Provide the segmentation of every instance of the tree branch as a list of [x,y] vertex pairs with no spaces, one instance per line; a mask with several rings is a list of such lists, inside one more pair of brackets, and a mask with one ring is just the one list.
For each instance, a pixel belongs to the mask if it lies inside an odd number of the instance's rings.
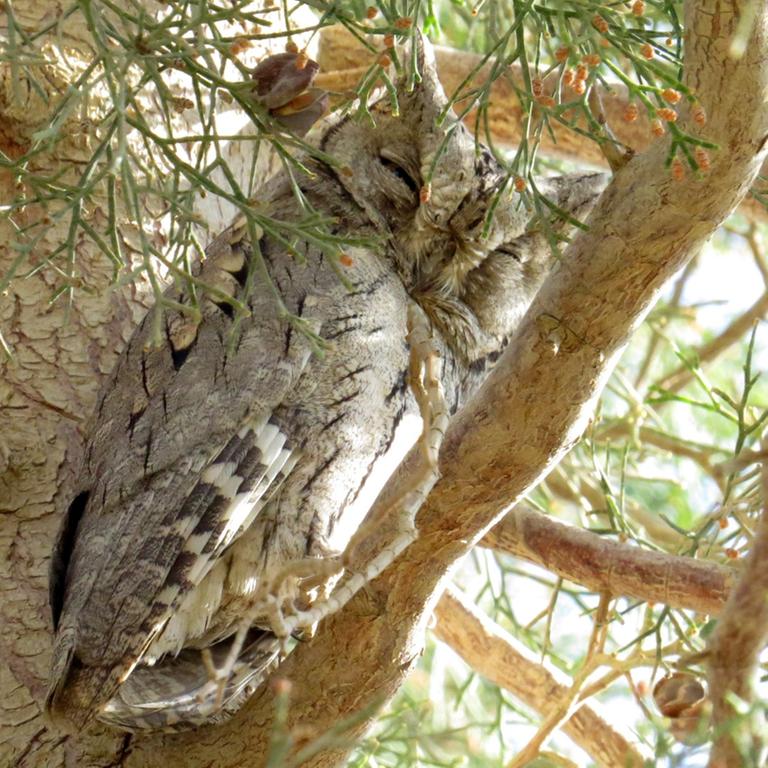
[[[747,704],[754,702],[754,681],[758,666],[759,656],[768,641],[768,521],[768,466],[764,464],[762,472],[764,507],[751,549],[738,583],[732,591],[709,644],[708,657],[710,694],[713,706],[713,721],[715,728],[715,741],[709,764],[710,768],[726,768],[731,766],[746,765],[745,757],[755,758],[755,765],[759,764],[758,754],[767,746],[758,734],[764,730],[764,726],[751,727],[756,716],[763,722],[763,713],[753,716],[740,716],[729,699],[733,694]],[[764,441],[763,450],[768,449],[768,441]]]
[[599,535],[563,523],[539,513],[523,504],[519,504],[480,541],[481,545],[511,554],[541,566],[561,577],[582,585],[595,592],[605,592],[713,615],[720,613],[735,579],[735,573],[725,566],[692,558],[655,552],[616,542]]
[[[665,168],[669,140],[656,143],[617,174],[590,218],[588,232],[580,232],[539,294],[510,345],[476,399],[454,419],[440,455],[443,475],[418,518],[420,537],[384,573],[338,613],[321,624],[314,638],[296,649],[279,669],[294,685],[287,725],[322,733],[349,714],[393,696],[420,654],[425,626],[455,564],[525,492],[534,486],[580,438],[602,388],[631,334],[647,314],[666,282],[695,254],[746,193],[763,163],[768,130],[766,36],[767,9],[761,6],[743,58],[731,59],[727,51],[739,18],[733,3],[687,0],[685,81],[698,95],[710,118],[705,136],[723,147],[712,160],[712,171],[703,182],[690,176],[676,183]],[[230,722],[190,735],[156,735],[138,740],[125,765],[203,766],[215,759],[221,768],[263,765],[273,725],[273,699],[265,687]],[[376,506],[379,512],[418,467],[413,454],[402,466]],[[325,749],[303,765],[315,767],[342,764],[352,742]],[[369,549],[380,552],[391,532],[384,523]],[[350,728],[350,740],[363,733],[370,723],[363,721]],[[680,127],[694,131],[695,125],[683,114]]]
[[[556,669],[546,667],[537,661],[533,653],[472,605],[459,591],[449,587],[436,608],[437,625],[434,630],[435,635],[457,652],[471,668],[487,679],[510,692],[528,706],[545,716],[557,712],[560,702],[567,700],[572,696],[570,679]],[[608,723],[591,705],[583,704],[562,724],[562,730],[601,766],[643,766],[643,757],[622,734],[612,728]]]

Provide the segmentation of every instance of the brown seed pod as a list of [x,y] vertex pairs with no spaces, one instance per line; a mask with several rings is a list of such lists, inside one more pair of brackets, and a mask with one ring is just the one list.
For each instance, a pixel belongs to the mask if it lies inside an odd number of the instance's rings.
[[666,676],[657,682],[653,690],[653,697],[659,711],[671,721],[669,727],[670,734],[677,740],[688,745],[700,742],[702,720],[708,716],[708,699],[705,688],[693,674],[681,672],[677,672]]
[[696,677],[688,673],[676,672],[666,676],[657,682],[653,690],[653,697],[657,707],[664,716],[672,718],[683,716],[686,710],[703,701],[706,697],[706,691]]

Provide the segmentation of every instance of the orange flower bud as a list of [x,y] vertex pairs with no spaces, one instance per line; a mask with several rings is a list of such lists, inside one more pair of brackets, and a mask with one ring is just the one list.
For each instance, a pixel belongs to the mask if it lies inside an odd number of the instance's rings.
[[681,95],[678,91],[671,88],[667,88],[662,92],[662,96],[664,100],[671,104],[675,104],[679,102],[681,98]]
[[412,19],[409,17],[401,17],[396,19],[394,23],[395,28],[401,30],[408,30],[412,25]]
[[655,119],[651,121],[650,128],[654,136],[659,137],[663,136],[666,133],[665,128],[661,120]]
[[543,93],[543,84],[542,80],[538,78],[534,78],[531,83],[533,96],[537,98],[541,97]]
[[376,17],[378,13],[378,9],[374,6],[369,6],[366,11],[366,18],[370,20],[375,18]]
[[519,176],[515,176],[513,184],[514,184],[514,188],[518,193],[522,193],[526,188],[526,184],[525,179]]
[[343,266],[347,267],[351,267],[354,263],[352,258],[345,252],[341,252],[339,259],[339,263]]
[[700,104],[696,104],[693,108],[692,113],[692,117],[695,123],[700,126],[704,126],[706,122],[706,113],[704,109]]
[[677,114],[674,109],[668,108],[661,108],[657,110],[657,115],[662,119],[668,122],[676,122],[677,118]]
[[570,52],[570,47],[565,46],[558,48],[555,52],[555,60],[561,63],[564,62],[568,59]]
[[562,81],[565,86],[571,85],[574,81],[574,71],[568,67],[563,73]]
[[684,178],[685,174],[685,170],[682,161],[677,157],[675,157],[672,163],[671,169],[672,175],[675,181],[680,181]]
[[632,6],[632,13],[636,16],[643,16],[645,9],[645,3],[641,0],[635,0]]
[[640,48],[640,53],[645,59],[650,60],[654,58],[654,51],[652,46],[648,43],[644,43]]
[[[697,146],[694,151],[695,159],[701,170],[706,171],[710,169],[710,159],[707,151],[702,146]],[[720,518],[719,523],[721,528],[727,527],[728,523],[727,518]]]
[[628,123],[634,122],[638,117],[639,112],[637,104],[631,101],[625,108],[623,116],[623,120]]
[[285,49],[287,52],[296,54],[299,50],[297,44],[290,39],[285,45]]
[[604,34],[608,31],[609,27],[608,23],[603,17],[596,13],[592,20],[592,24],[594,28],[602,34]]

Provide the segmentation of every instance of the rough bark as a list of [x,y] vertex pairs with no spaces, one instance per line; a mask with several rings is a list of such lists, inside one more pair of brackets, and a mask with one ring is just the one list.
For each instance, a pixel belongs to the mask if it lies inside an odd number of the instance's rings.
[[[709,117],[705,136],[721,146],[707,178],[673,181],[665,167],[668,142],[658,142],[618,173],[591,217],[589,231],[576,238],[530,310],[514,340],[475,401],[453,422],[440,456],[443,476],[419,516],[420,537],[387,571],[341,611],[322,624],[315,638],[294,651],[279,672],[293,683],[287,727],[300,727],[304,738],[327,733],[345,717],[392,696],[420,654],[426,623],[455,563],[495,524],[508,508],[549,471],[580,436],[616,360],[666,283],[701,247],[744,196],[764,161],[768,130],[766,40],[768,9],[759,6],[754,28],[742,59],[730,59],[726,51],[737,24],[736,3],[688,1],[685,7],[686,42],[685,81],[697,93]],[[124,763],[129,766],[264,766],[273,722],[273,698],[263,689],[231,722],[198,734],[137,739]],[[348,753],[351,741],[324,745],[302,764],[315,767],[340,765]],[[419,463],[415,457],[405,463],[384,494],[391,497]],[[349,728],[350,739],[367,729],[371,717],[362,717]],[[381,548],[381,540],[369,543],[373,550]],[[684,115],[682,126],[694,129]]]
[[[0,766],[114,766],[124,752],[125,735],[102,728],[77,741],[49,728],[41,713],[50,663],[51,629],[48,602],[48,563],[58,525],[56,494],[66,479],[66,467],[80,448],[82,423],[91,411],[101,382],[152,300],[147,283],[140,280],[115,288],[111,263],[84,236],[76,244],[76,292],[71,306],[62,298],[50,304],[50,298],[61,283],[61,272],[47,267],[27,278],[14,280],[5,292],[0,291],[0,332],[12,355],[6,356],[0,347]],[[45,99],[32,87],[25,70],[4,61],[0,67],[0,151],[17,158],[31,147],[36,132],[47,127],[70,82],[74,81],[90,59],[89,36],[82,14],[77,12],[57,20],[50,3],[28,0],[12,4],[15,24],[30,35],[48,26],[52,29],[38,40],[41,61],[31,69],[37,87],[44,89]],[[22,247],[28,246],[36,230],[18,231],[46,219],[44,235],[34,246],[19,275],[39,266],[67,237],[68,221],[55,218],[61,206],[54,201],[46,209],[33,204],[9,218],[0,216],[0,281],[5,280]],[[61,142],[34,157],[28,169],[47,175],[63,174],[59,180],[76,186],[92,152],[85,126],[93,115],[85,110],[74,112],[63,125]],[[156,212],[147,207],[143,221],[135,222],[122,210],[116,211],[125,254],[132,259],[126,272],[140,263],[134,246],[139,226],[151,237],[164,236]],[[232,217],[232,206],[209,195],[195,208],[214,236]],[[105,188],[89,200],[83,217],[99,232],[107,221],[107,192]],[[224,155],[237,176],[250,173],[251,150],[234,141],[224,147]],[[8,172],[0,171],[0,203],[6,204],[24,192]],[[258,173],[267,175],[275,160],[263,157]],[[0,32],[6,37],[9,16],[0,14]],[[255,60],[268,49],[255,47],[248,54]],[[97,111],[101,104],[93,98],[86,107]],[[179,89],[176,94],[189,98],[191,93]],[[208,232],[200,231],[201,241],[207,242]]]
[[[426,624],[453,565],[578,439],[604,382],[633,329],[642,320],[666,280],[693,255],[745,193],[762,163],[768,123],[766,112],[765,9],[759,9],[755,31],[742,60],[729,60],[724,50],[735,26],[732,3],[696,2],[687,3],[688,50],[685,75],[711,116],[704,135],[722,146],[706,179],[672,183],[664,167],[666,145],[658,142],[617,176],[591,220],[591,230],[575,241],[532,310],[482,397],[455,422],[442,455],[443,478],[419,519],[421,538],[384,574],[292,655],[279,674],[293,681],[288,728],[301,724],[303,741],[328,732],[344,717],[369,706],[340,740],[327,744],[305,765],[339,765],[349,751],[349,739],[369,726],[373,706],[392,696],[418,657]],[[83,268],[85,285],[94,291],[66,314],[62,306],[44,308],[51,289],[45,271],[16,284],[0,304],[0,322],[16,353],[3,372],[3,473],[0,482],[0,590],[0,651],[0,764],[27,766],[263,766],[273,727],[274,695],[264,688],[231,723],[189,735],[130,738],[101,730],[74,741],[47,729],[40,716],[50,644],[47,602],[47,559],[56,525],[53,514],[57,472],[64,459],[65,433],[75,433],[80,416],[89,412],[99,384],[144,308],[139,291],[106,295],[109,270],[96,263]],[[22,103],[13,116],[19,123],[3,134],[4,150],[17,151],[25,114],[40,114],[41,104]],[[46,6],[16,6],[16,15],[33,29],[45,22]],[[57,155],[42,159],[52,167],[77,160],[69,143]],[[61,235],[52,228],[40,251],[57,243]],[[71,40],[64,25],[64,40],[71,44],[83,38],[80,30],[73,30]],[[4,178],[2,197],[12,196],[12,180]]]

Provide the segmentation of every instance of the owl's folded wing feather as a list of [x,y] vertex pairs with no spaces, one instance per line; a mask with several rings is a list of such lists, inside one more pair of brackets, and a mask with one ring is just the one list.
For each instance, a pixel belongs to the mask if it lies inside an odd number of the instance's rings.
[[[298,455],[287,437],[269,418],[300,376],[311,354],[307,341],[276,315],[271,294],[250,296],[251,317],[242,323],[235,345],[228,344],[232,315],[218,305],[208,308],[194,332],[174,336],[173,316],[165,322],[166,341],[158,347],[151,345],[152,317],[148,316],[120,358],[98,409],[84,461],[82,490],[71,507],[54,560],[52,578],[54,617],[58,627],[48,708],[81,728],[103,707],[165,629],[182,597],[202,581],[226,548],[246,529],[295,463]],[[242,239],[231,244],[224,255],[232,258],[249,247]],[[229,231],[222,236],[227,243],[234,239]],[[175,653],[185,644],[180,637]],[[227,262],[237,267],[237,257]]]

